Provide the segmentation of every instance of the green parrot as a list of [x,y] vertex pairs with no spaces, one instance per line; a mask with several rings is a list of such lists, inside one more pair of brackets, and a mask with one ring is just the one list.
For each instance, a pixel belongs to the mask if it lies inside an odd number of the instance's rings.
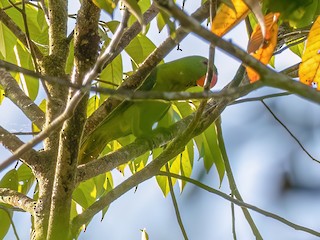
[[[148,136],[153,129],[154,124],[163,117],[170,107],[171,103],[162,101],[140,101],[132,102],[126,101],[121,104],[111,113],[107,117],[100,125],[87,136],[86,135],[80,148],[79,160],[79,164],[83,164],[97,158],[107,144],[111,141],[132,134],[137,137]],[[202,86],[206,75],[208,60],[201,56],[190,56],[166,63],[158,65],[149,75],[140,88],[140,90],[160,91],[167,92],[184,91],[191,87],[198,85]],[[211,82],[211,88],[215,85],[217,81],[216,67]]]

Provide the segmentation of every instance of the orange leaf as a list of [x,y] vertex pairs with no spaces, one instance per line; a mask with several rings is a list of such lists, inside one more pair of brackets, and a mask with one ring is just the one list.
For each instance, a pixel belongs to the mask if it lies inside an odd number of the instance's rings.
[[319,85],[320,77],[320,15],[315,22],[310,30],[307,40],[306,48],[305,51],[302,56],[302,62],[299,67],[299,74],[300,82],[301,82],[310,86],[315,86],[319,91],[320,89],[320,83]]
[[[266,39],[263,41],[260,25],[256,25],[256,26],[251,36],[248,46],[248,52],[254,57],[264,64],[268,64],[272,56],[277,43],[278,27],[277,21],[279,14],[270,13],[265,16],[266,34]],[[250,81],[252,83],[260,79],[259,74],[251,68],[247,66],[246,70]]]
[[264,16],[262,12],[262,6],[260,4],[260,0],[243,0],[254,14],[260,25],[263,38],[267,37],[266,36],[266,26],[264,20]]
[[218,7],[217,13],[213,20],[211,24],[211,31],[215,34],[219,36],[222,36],[232,29],[235,26],[246,17],[249,12],[249,8],[247,6],[242,0],[232,0],[235,10],[222,3],[219,8]]

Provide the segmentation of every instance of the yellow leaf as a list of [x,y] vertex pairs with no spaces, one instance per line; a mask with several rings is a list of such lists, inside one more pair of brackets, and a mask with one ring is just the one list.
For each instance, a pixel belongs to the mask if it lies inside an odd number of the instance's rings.
[[307,40],[306,48],[305,51],[302,56],[302,62],[300,65],[299,70],[299,74],[300,82],[301,82],[310,86],[313,86],[320,90],[320,83],[319,85],[320,77],[320,15],[315,22],[310,30]]
[[[272,56],[277,43],[278,27],[277,21],[279,14],[270,13],[265,16],[266,32],[266,37],[264,41],[262,36],[261,29],[260,25],[256,25],[256,26],[251,36],[248,46],[248,52],[254,57],[264,64],[268,64]],[[250,82],[252,83],[260,79],[259,75],[256,71],[249,67],[246,68]],[[256,48],[257,50],[253,52]],[[261,43],[262,40],[262,45]]]
[[249,9],[245,3],[241,0],[232,0],[233,6],[234,4],[234,9],[233,9],[229,7],[225,4],[221,4],[217,11],[217,13],[213,20],[211,24],[211,31],[215,34],[219,36],[222,36],[232,29],[235,26],[246,17],[250,10]]

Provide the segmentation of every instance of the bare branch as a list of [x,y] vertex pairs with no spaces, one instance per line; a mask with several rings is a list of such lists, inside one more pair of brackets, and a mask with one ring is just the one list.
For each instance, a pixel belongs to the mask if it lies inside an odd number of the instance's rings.
[[174,177],[190,183],[209,192],[219,196],[226,200],[227,200],[239,206],[240,207],[250,209],[263,215],[267,217],[269,217],[283,223],[284,224],[288,226],[297,230],[303,231],[315,236],[320,236],[320,232],[318,232],[314,230],[308,228],[294,223],[289,221],[282,217],[273,213],[269,212],[250,204],[244,202],[233,198],[226,194],[220,191],[210,187],[200,182],[190,178],[176,174],[172,173],[169,173],[161,171],[158,175]]
[[33,217],[34,213],[34,209],[36,204],[36,201],[23,194],[13,190],[6,188],[0,188],[0,203],[3,203],[8,204],[14,207],[16,207],[23,210],[24,211],[29,212]]
[[286,130],[289,134],[297,143],[303,151],[304,152],[314,161],[318,163],[320,163],[320,161],[311,155],[303,145],[298,139],[289,129],[275,114],[271,109],[264,101],[265,100],[261,100],[261,102],[269,112],[276,121]]
[[[219,147],[221,152],[223,156],[224,163],[227,176],[230,187],[232,193],[238,200],[243,201],[242,196],[241,196],[236,184],[232,171],[230,163],[227,154],[224,143],[221,126],[221,118],[219,118],[216,122],[218,137]],[[263,239],[251,215],[247,208],[241,208],[246,219],[250,226],[252,231],[256,238],[257,239],[261,240]]]
[[[172,180],[170,176],[168,176],[168,183],[170,191],[170,193],[174,208],[177,220],[182,233],[185,240],[186,240],[190,239],[188,237],[184,226],[182,220],[178,205],[175,195],[174,191],[173,186]],[[169,170],[168,162],[165,166],[168,173],[170,173],[170,168]]]
[[[13,152],[14,151],[25,144],[24,142],[23,142],[17,137],[13,134],[9,133],[7,130],[0,126],[0,143],[2,143],[2,145],[8,149]],[[21,160],[29,166],[33,166],[39,162],[40,156],[38,152],[32,149],[21,155]],[[0,173],[5,167],[9,166],[4,162],[0,164]],[[17,158],[12,161],[18,160],[18,158]]]
[[43,111],[24,93],[21,89],[16,81],[11,75],[11,74],[6,71],[2,68],[0,68],[0,84],[3,88],[5,92],[6,97],[7,97],[16,105],[17,105],[24,114],[40,129],[42,128],[45,121],[45,117]]

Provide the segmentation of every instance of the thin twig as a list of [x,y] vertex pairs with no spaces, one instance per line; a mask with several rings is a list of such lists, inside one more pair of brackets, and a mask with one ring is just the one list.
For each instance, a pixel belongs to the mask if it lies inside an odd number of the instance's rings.
[[289,129],[275,114],[271,109],[264,101],[265,100],[261,100],[261,102],[270,113],[275,120],[286,130],[289,134],[297,143],[304,152],[314,161],[318,163],[320,163],[320,161],[313,157],[306,149],[298,139]]
[[280,97],[291,95],[293,94],[289,92],[282,92],[280,93],[270,94],[258,97],[246,98],[237,100],[230,104],[231,105],[233,105],[243,103],[256,101],[260,101],[266,99]]
[[[231,209],[232,225],[232,229],[233,239],[236,240],[237,240],[236,229],[235,223],[236,225],[235,216],[235,209],[234,205],[236,204],[232,203],[231,204]],[[234,198],[234,196],[235,195],[231,194],[231,197]]]
[[[183,235],[185,240],[188,240],[188,237],[183,224],[179,209],[178,205],[173,188],[173,184],[170,176],[168,176],[168,183],[173,204],[177,220],[181,231]],[[170,172],[170,170],[167,162],[165,166],[167,172]]]
[[233,203],[238,206],[243,208],[250,209],[263,215],[267,217],[269,217],[283,223],[284,224],[296,230],[298,230],[309,233],[309,234],[320,237],[320,232],[318,232],[314,230],[294,223],[278,215],[264,210],[255,206],[233,198],[231,196],[220,191],[210,187],[196,180],[187,177],[172,173],[168,173],[160,170],[159,175],[164,176],[170,176],[190,183],[209,192],[219,196]]

